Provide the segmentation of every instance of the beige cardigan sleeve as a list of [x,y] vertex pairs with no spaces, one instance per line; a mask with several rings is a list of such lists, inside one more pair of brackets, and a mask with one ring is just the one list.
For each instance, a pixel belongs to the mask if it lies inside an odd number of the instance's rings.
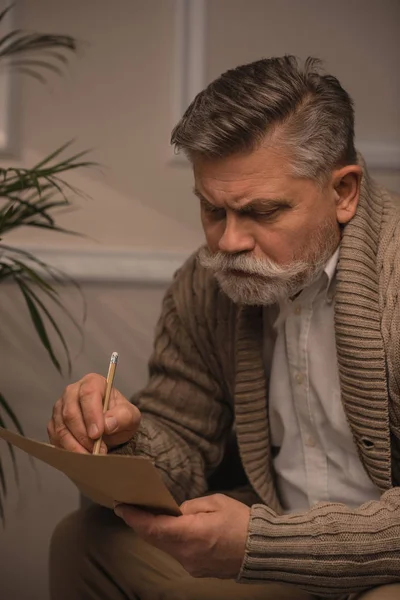
[[225,398],[223,389],[215,375],[216,368],[209,362],[214,359],[212,348],[207,348],[207,336],[203,330],[201,337],[196,333],[204,326],[200,319],[193,319],[193,314],[202,315],[202,283],[193,281],[194,260],[185,265],[168,291],[163,302],[161,317],[156,328],[153,352],[149,362],[149,379],[146,387],[134,396],[132,401],[141,410],[142,420],[138,432],[130,442],[118,448],[115,452],[145,456],[151,459],[159,470],[165,482],[178,503],[203,494],[207,489],[206,476],[215,469],[222,459],[226,437],[232,425],[233,417],[231,405]]
[[400,581],[400,488],[393,488],[382,495],[380,501],[371,501],[353,510],[342,504],[320,503],[307,511],[279,516],[265,505],[257,504],[252,506],[245,558],[238,579],[242,583],[256,583],[275,581],[296,585],[314,594],[335,598],[371,587]]

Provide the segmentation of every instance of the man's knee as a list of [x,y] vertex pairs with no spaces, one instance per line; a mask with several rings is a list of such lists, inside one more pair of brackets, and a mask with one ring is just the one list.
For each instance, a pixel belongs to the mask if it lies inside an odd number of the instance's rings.
[[74,597],[81,598],[84,596],[80,593],[81,583],[81,571],[80,567],[84,553],[81,541],[82,531],[85,516],[84,511],[79,510],[65,517],[56,527],[51,538],[49,552],[49,579],[50,595],[53,600],[65,600],[69,597]]
[[99,531],[96,527],[100,514],[98,510],[103,511],[105,510],[94,506],[86,509],[80,509],[68,515],[58,523],[53,533],[50,544],[50,558],[55,554],[63,553],[65,554],[73,550],[74,554],[78,550],[83,551],[87,546],[87,544],[92,538],[91,534],[93,529]]
[[400,583],[396,584],[387,585],[376,587],[356,595],[357,596],[351,596],[353,600],[400,600]]
[[57,525],[51,537],[50,548],[51,553],[58,550],[75,541],[79,534],[82,517],[81,510],[78,510],[64,517]]
[[119,545],[123,523],[112,511],[98,506],[90,506],[89,508],[76,511],[63,519],[55,528],[50,544],[49,568],[50,574],[50,597],[55,600],[68,600],[72,598],[90,600],[105,598],[112,600],[120,600],[127,597],[133,598],[137,597],[133,591],[128,596],[121,588],[121,567],[115,559],[115,550]]

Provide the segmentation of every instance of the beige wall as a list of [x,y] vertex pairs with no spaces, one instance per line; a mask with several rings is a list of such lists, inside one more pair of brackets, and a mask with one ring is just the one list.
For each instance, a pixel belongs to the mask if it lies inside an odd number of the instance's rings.
[[[169,138],[176,114],[175,0],[116,0],[112,3],[101,0],[33,0],[22,0],[20,8],[21,25],[29,28],[72,34],[81,41],[81,50],[62,79],[50,75],[47,89],[34,80],[23,79],[20,118],[22,158],[29,162],[75,137],[74,149],[93,148],[90,156],[105,167],[77,173],[78,185],[93,198],[89,201],[78,202],[79,210],[61,217],[61,223],[91,236],[103,244],[113,246],[190,250],[202,241],[196,203],[191,194],[192,177],[188,165],[172,163]],[[214,0],[206,2],[205,42],[205,83],[229,67],[264,56],[293,53],[303,58],[311,54],[323,58],[327,68],[339,77],[354,98],[356,106],[357,139],[361,142],[400,145],[400,72],[399,68],[400,4],[395,0],[341,0],[333,3],[325,0]],[[400,189],[399,171],[374,173],[391,187]],[[68,245],[70,240],[43,236],[41,232],[29,232],[29,240]],[[70,243],[86,245],[91,242],[74,240]]]
[[[82,239],[47,236],[40,232],[18,232],[13,241],[41,244],[49,248],[93,246],[105,252],[115,250],[176,250],[186,255],[202,241],[196,205],[191,196],[191,174],[187,165],[172,162],[168,139],[174,118],[175,66],[175,0],[20,0],[19,15],[21,27],[71,34],[82,40],[82,49],[62,79],[51,76],[47,90],[34,81],[24,80],[18,113],[21,133],[21,162],[30,164],[65,141],[76,137],[74,149],[93,148],[91,157],[103,164],[105,168],[76,174],[71,181],[92,197],[76,201],[79,210],[60,216],[60,224],[88,235]],[[399,144],[399,3],[395,0],[301,0],[209,0],[206,24],[205,81],[236,64],[263,56],[293,52],[303,57],[311,53],[322,57],[348,88],[356,100],[358,138],[365,142]],[[164,287],[145,283],[110,284],[103,278],[99,284],[82,284],[88,305],[84,349],[75,363],[71,380],[89,371],[105,372],[110,351],[116,349],[122,354],[116,383],[127,396],[145,380],[147,358]],[[0,563],[1,597],[22,600],[39,597],[46,600],[46,563],[49,535],[58,519],[78,505],[78,496],[71,484],[53,471],[39,465],[40,489],[27,461],[21,459],[21,495],[10,489],[7,526],[0,539]],[[44,439],[46,423],[54,402],[67,380],[56,375],[36,338],[16,290],[3,286],[0,307],[0,351],[2,358],[0,388],[12,401],[29,435]],[[388,185],[400,191],[400,171],[378,170],[375,174]],[[63,297],[78,313],[80,304],[71,290],[63,290]],[[71,333],[69,339],[76,354],[79,342]]]
[[216,0],[208,3],[209,34],[208,39],[208,78],[212,79],[223,71],[244,62],[252,61],[264,56],[277,56],[285,54],[294,54],[300,57],[315,56],[323,60],[327,71],[336,75],[355,101],[357,122],[357,136],[360,141],[379,141],[400,143],[400,116],[399,105],[400,89],[399,48],[400,24],[400,3],[396,0],[338,0],[334,2],[326,0]]

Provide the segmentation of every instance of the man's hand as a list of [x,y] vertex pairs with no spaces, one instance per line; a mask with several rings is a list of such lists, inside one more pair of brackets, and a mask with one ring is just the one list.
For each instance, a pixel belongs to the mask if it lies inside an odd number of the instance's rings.
[[232,579],[237,577],[244,557],[250,514],[249,507],[220,493],[184,502],[181,507],[182,516],[176,517],[152,514],[125,504],[120,504],[115,507],[115,512],[144,540],[171,555],[194,577],[215,577],[223,579]]
[[48,435],[51,443],[56,446],[79,453],[90,453],[93,449],[94,441],[104,433],[100,453],[106,454],[108,449],[126,442],[132,437],[139,427],[140,419],[140,411],[133,405],[113,387],[110,399],[109,410],[103,415],[103,401],[106,385],[106,379],[100,375],[90,373],[77,382],[68,386],[61,397],[54,406],[52,416],[47,427]]

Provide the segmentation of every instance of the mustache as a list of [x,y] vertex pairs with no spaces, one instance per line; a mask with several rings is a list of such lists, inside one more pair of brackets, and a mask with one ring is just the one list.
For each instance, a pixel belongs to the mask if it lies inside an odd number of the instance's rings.
[[205,268],[209,269],[215,273],[228,273],[232,271],[238,271],[244,274],[260,276],[269,279],[279,278],[280,279],[290,279],[302,273],[307,267],[306,261],[294,261],[285,265],[280,265],[270,259],[255,257],[245,253],[241,254],[228,254],[221,252],[211,253],[207,247],[202,247],[199,252],[198,257],[201,265]]

